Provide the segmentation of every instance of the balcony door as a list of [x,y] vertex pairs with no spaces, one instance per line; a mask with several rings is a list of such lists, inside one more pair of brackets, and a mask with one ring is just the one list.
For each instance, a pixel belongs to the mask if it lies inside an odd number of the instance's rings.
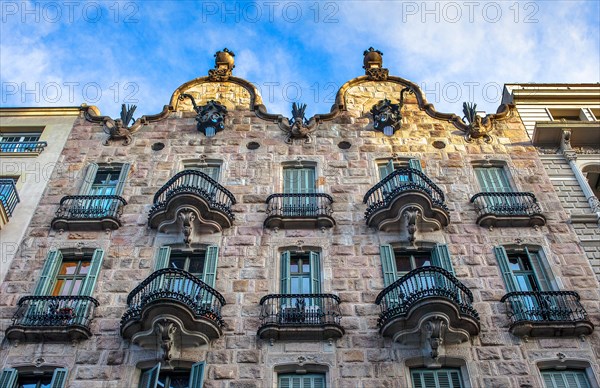
[[[378,169],[380,181],[382,181],[396,170],[400,168],[407,168],[421,172],[421,164],[419,159],[411,159],[395,163],[393,159],[390,159],[387,163],[378,165]],[[419,182],[420,177],[415,174],[413,174],[411,170],[406,170],[406,173],[400,173],[387,181],[384,185],[383,190],[385,195],[394,191],[400,186],[404,185],[408,182]]]
[[79,199],[70,209],[71,217],[80,218],[92,218],[108,216],[115,216],[119,202],[115,200],[113,196],[119,196],[122,194],[126,178],[130,169],[130,164],[125,163],[117,166],[102,166],[92,163],[88,167],[79,195],[85,197]]
[[316,193],[316,172],[314,166],[305,166],[299,167],[291,166],[283,168],[283,193],[288,195],[283,197],[283,211],[284,215],[297,217],[308,216],[317,216],[317,204],[315,196],[309,195]]
[[[509,193],[514,191],[511,186],[506,171],[503,167],[475,167],[474,170],[482,192],[489,193]],[[512,209],[519,205],[517,197],[513,197],[498,195],[491,195],[483,197],[490,213],[503,213]]]
[[300,294],[319,294],[321,290],[320,256],[318,252],[296,252],[284,251],[281,256],[281,294],[296,295],[281,299],[281,311],[288,321],[294,319],[302,318],[302,322],[306,321],[307,316],[313,315],[317,318],[322,307],[321,299],[308,296],[302,297],[296,296]]

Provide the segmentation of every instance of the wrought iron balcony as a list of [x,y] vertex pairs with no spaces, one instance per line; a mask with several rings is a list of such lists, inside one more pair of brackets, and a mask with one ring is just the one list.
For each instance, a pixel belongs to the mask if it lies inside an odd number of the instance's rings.
[[18,308],[12,319],[12,324],[6,329],[6,337],[11,340],[31,342],[36,342],[42,339],[46,341],[72,341],[91,338],[90,324],[95,309],[99,304],[97,300],[88,296],[25,296],[18,301]]
[[178,215],[182,211],[192,211],[195,215],[194,220],[198,229],[210,232],[215,232],[231,227],[234,217],[231,207],[237,202],[234,195],[206,174],[196,170],[184,170],[174,176],[155,194],[152,207],[149,214],[149,226],[163,232],[169,232],[177,228]]
[[155,346],[157,333],[156,327],[163,322],[168,322],[177,326],[177,341],[182,341],[178,346],[193,346],[206,343],[221,336],[224,322],[221,316],[221,309],[226,303],[222,295],[211,287],[193,275],[183,270],[166,268],[154,272],[134,289],[127,298],[127,309],[121,320],[121,335],[142,346]]
[[588,318],[586,311],[580,302],[580,298],[577,292],[571,291],[549,291],[533,292],[512,292],[505,295],[501,300],[506,305],[508,317],[511,319],[510,332],[516,336],[523,337],[560,337],[589,335],[593,332],[594,326]]
[[546,219],[541,213],[541,209],[534,194],[526,192],[482,192],[473,196],[470,200],[474,205],[478,215],[477,224],[484,227],[507,227],[542,226],[546,224]]
[[381,335],[391,337],[396,341],[406,342],[415,339],[414,334],[421,330],[421,326],[431,317],[442,317],[446,322],[448,329],[445,338],[445,342],[462,342],[479,333],[480,329],[478,312],[472,307],[473,297],[471,291],[458,280],[448,271],[442,268],[430,266],[414,269],[384,289],[376,299],[376,304],[380,305],[381,312],[378,322]]
[[265,227],[277,229],[281,228],[288,229],[298,229],[327,228],[335,226],[335,222],[332,216],[333,211],[332,207],[333,199],[330,195],[322,193],[286,193],[284,194],[273,194],[268,197],[266,201],[267,205],[267,218],[264,223]]
[[260,302],[261,307],[260,324],[258,331],[258,336],[263,339],[302,340],[336,339],[342,337],[345,331],[341,325],[341,313],[339,305],[340,301],[338,296],[331,294],[271,294],[262,298]]
[[0,142],[0,153],[41,153],[45,148],[47,146],[47,142],[43,141],[33,141],[29,142]]
[[56,215],[51,224],[52,228],[59,230],[113,230],[117,229],[122,225],[120,219],[123,206],[127,204],[122,197],[114,195],[78,195],[76,196],[66,196],[61,199]]
[[421,227],[430,230],[438,230],[449,224],[449,211],[445,203],[445,196],[441,189],[430,180],[425,174],[418,170],[410,168],[400,168],[391,173],[369,190],[364,197],[363,202],[368,205],[365,215],[367,225],[385,231],[398,231],[407,225],[399,221],[406,210],[416,209],[419,214]]
[[16,189],[15,182],[13,179],[0,179],[0,217],[1,225],[7,222],[9,217],[11,217],[14,210],[16,206],[20,201],[20,199]]

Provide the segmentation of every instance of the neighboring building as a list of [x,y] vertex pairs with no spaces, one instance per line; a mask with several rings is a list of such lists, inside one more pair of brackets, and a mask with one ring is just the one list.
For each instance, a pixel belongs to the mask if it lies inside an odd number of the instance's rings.
[[[59,158],[76,119],[81,113],[81,107],[62,107],[60,108],[0,108],[0,283],[4,278],[12,260],[25,236],[25,232],[36,215],[36,208],[54,170],[59,166]],[[35,236],[30,234],[26,247],[36,243],[30,238]],[[64,179],[68,178],[63,170]]]
[[538,149],[542,161],[560,199],[560,203],[568,215],[568,223],[572,225],[578,236],[595,273],[600,281],[600,190],[600,84],[509,84],[505,85],[502,103],[514,104],[532,142]]
[[126,109],[119,122],[90,111],[76,120],[61,157],[67,171],[77,172],[74,184],[67,185],[55,170],[27,233],[37,244],[22,245],[0,290],[4,341],[0,354],[0,387],[14,388],[15,384],[50,384],[54,387],[296,387],[461,387],[597,387],[599,378],[600,287],[551,181],[514,107],[502,106],[496,114],[481,118],[466,106],[467,124],[456,115],[438,113],[415,84],[387,73],[376,50],[365,51],[365,74],[341,86],[332,112],[305,119],[302,105],[294,106],[292,119],[267,113],[253,84],[232,75],[233,55],[227,50],[216,53],[216,69],[179,87],[162,113],[133,120]]

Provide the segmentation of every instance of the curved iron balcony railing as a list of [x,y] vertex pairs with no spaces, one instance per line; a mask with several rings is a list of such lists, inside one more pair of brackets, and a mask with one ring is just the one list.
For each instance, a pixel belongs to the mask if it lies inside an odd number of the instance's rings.
[[219,326],[223,328],[224,322],[221,316],[221,309],[226,303],[222,295],[214,289],[193,275],[183,270],[166,268],[154,272],[134,289],[129,295],[127,299],[128,308],[121,320],[121,330],[131,320],[139,320],[144,307],[156,302],[162,302],[166,303],[173,302],[183,304],[197,317],[202,317],[216,322]]
[[16,189],[15,182],[13,179],[0,179],[0,201],[8,217],[11,217],[15,207],[20,201],[20,199]]
[[26,339],[30,336],[38,337],[42,336],[52,340],[91,338],[90,323],[93,317],[95,308],[99,305],[97,300],[88,296],[25,296],[18,301],[18,308],[12,319],[12,325],[5,331],[8,339]]
[[469,201],[474,204],[478,216],[477,223],[482,226],[543,226],[546,222],[536,198],[534,194],[527,192],[483,192],[474,195]]
[[278,228],[320,228],[333,227],[335,222],[332,216],[333,212],[332,205],[333,199],[330,195],[323,193],[277,193],[269,196],[266,201],[267,205],[267,217],[264,223],[265,227]]
[[194,170],[185,170],[178,173],[174,176],[164,185],[156,193],[153,200],[153,206],[150,211],[150,219],[154,213],[164,210],[169,200],[174,196],[181,193],[193,193],[198,195],[206,200],[210,208],[218,210],[226,214],[231,221],[235,218],[231,208],[236,202],[234,195],[206,174],[200,171]]
[[426,298],[434,297],[447,299],[457,306],[460,313],[468,315],[478,321],[479,315],[472,305],[473,299],[472,292],[448,271],[439,267],[429,266],[415,269],[405,275],[384,289],[376,298],[376,304],[381,305],[381,313],[378,322],[379,327],[385,326],[387,322],[400,316],[406,316],[414,305]]
[[29,153],[31,152],[36,153],[40,153],[44,150],[48,143],[44,141],[36,141],[34,142],[0,142],[0,152],[13,153]]
[[78,195],[76,196],[66,196],[61,199],[59,208],[56,213],[56,217],[71,219],[96,219],[109,217],[118,218],[122,213],[122,207],[128,203],[122,197],[114,195]]
[[340,299],[337,295],[329,294],[271,294],[263,297],[260,301],[261,309],[258,333],[260,338],[301,339],[340,338],[344,333],[341,323]]
[[364,197],[363,201],[367,206],[366,216],[382,207],[388,206],[394,196],[403,191],[414,190],[420,191],[428,195],[434,204],[446,209],[444,192],[428,178],[423,172],[410,168],[399,168],[387,176],[369,190]]
[[589,322],[587,312],[581,304],[579,294],[573,291],[531,291],[527,292],[512,292],[507,294],[502,297],[501,302],[505,302],[508,312],[508,316],[511,320],[513,325],[517,325],[525,323],[547,323],[552,324],[585,322]]

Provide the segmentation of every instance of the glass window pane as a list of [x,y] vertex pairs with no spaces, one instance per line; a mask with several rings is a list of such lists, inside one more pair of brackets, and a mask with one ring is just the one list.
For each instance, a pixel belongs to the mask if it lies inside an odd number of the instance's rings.
[[396,264],[398,272],[410,272],[412,268],[411,267],[410,257],[408,257],[396,256]]
[[306,277],[302,278],[302,293],[309,293],[311,292],[310,287],[310,279]]
[[292,258],[290,261],[290,272],[293,273],[298,273],[299,271],[299,266],[300,264],[298,259]]
[[76,273],[77,264],[79,264],[76,262],[66,262],[62,263],[59,275],[71,275]]
[[415,267],[418,268],[419,268],[427,266],[431,266],[431,261],[429,257],[427,256],[416,256],[415,259]]
[[171,257],[169,263],[169,268],[171,268],[185,270],[185,265],[186,259],[184,258],[178,257],[174,257],[176,258]]
[[82,280],[80,279],[78,279],[74,281],[74,283],[73,288],[70,294],[71,295],[78,295],[82,284]]
[[61,295],[61,290],[63,289],[64,285],[64,280],[62,280],[58,279],[53,290],[52,295],[55,296]]
[[188,272],[189,272],[195,275],[202,274],[204,270],[204,268],[205,262],[204,257],[191,257],[190,259],[189,268]]
[[302,266],[302,272],[305,273],[310,273],[310,264],[308,263],[304,263]]
[[296,277],[294,277],[290,279],[291,281],[291,290],[290,288],[291,293],[301,293],[300,278]]
[[81,264],[79,271],[79,274],[84,275],[86,275],[89,271],[89,269],[91,262],[87,261],[82,261]]

